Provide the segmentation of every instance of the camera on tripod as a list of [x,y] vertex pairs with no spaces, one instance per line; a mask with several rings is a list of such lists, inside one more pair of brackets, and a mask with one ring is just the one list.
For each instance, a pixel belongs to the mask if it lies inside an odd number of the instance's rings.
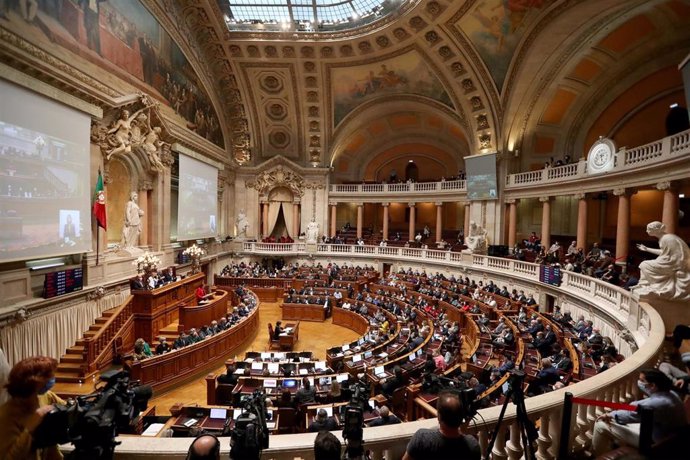
[[368,390],[366,386],[358,382],[354,387],[353,394],[350,401],[345,408],[343,436],[347,444],[346,448],[347,458],[351,459],[362,458],[364,453],[363,444],[363,434],[364,414],[365,410],[368,405]]
[[120,443],[115,441],[119,431],[129,428],[140,412],[146,409],[148,401],[152,395],[152,388],[147,385],[139,385],[138,381],[131,382],[127,371],[119,370],[100,374],[100,381],[106,383],[91,394],[78,397],[66,405],[57,404],[45,417],[34,433],[34,447],[38,448],[70,442],[76,447],[69,457],[75,459],[111,459],[115,446]]
[[259,459],[262,450],[268,448],[269,444],[269,433],[267,423],[267,415],[265,403],[265,396],[262,390],[255,390],[253,394],[244,401],[243,406],[243,411],[235,421],[234,427],[231,431],[231,445],[230,458],[238,460],[248,460]]

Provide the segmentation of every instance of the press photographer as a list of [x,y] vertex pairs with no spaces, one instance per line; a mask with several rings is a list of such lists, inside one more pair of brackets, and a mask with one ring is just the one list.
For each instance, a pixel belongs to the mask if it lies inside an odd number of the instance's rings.
[[[93,460],[113,458],[114,447],[120,443],[114,440],[120,431],[130,430],[139,412],[145,409],[152,394],[151,386],[139,386],[137,382],[131,382],[127,373],[123,371],[111,371],[100,376],[100,383],[95,392],[89,395],[79,397],[68,405],[58,398],[51,398],[52,405],[42,406],[38,409],[43,412],[41,421],[31,432],[31,445],[33,450],[52,452],[54,448],[58,456],[38,457],[37,458],[61,458],[55,444],[73,443],[74,449],[68,457],[77,460],[86,459]],[[54,384],[54,376],[38,392],[40,402],[42,392]],[[51,376],[53,375],[56,364],[54,361]],[[27,457],[13,457],[8,458],[36,458],[31,456]]]
[[18,362],[11,370],[6,387],[11,398],[0,407],[0,450],[7,459],[46,459],[50,460],[63,458],[56,443],[40,448],[36,448],[34,436],[36,428],[40,425],[47,413],[53,409],[53,404],[65,404],[63,400],[50,391],[55,382],[55,371],[57,367],[57,360],[47,357],[31,357]]

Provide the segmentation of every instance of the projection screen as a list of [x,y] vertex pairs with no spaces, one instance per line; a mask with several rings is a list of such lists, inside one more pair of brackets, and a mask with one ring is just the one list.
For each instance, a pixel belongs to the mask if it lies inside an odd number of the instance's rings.
[[89,139],[90,131],[90,116],[41,95],[0,79],[0,262],[35,259],[87,252],[91,250],[90,175]]
[[178,241],[208,238],[217,236],[217,208],[218,204],[217,191],[217,185],[218,169],[203,162],[183,154],[179,154],[179,182],[178,205]]
[[494,200],[498,198],[497,182],[496,175],[496,154],[482,154],[465,157],[467,188],[467,195],[469,200]]

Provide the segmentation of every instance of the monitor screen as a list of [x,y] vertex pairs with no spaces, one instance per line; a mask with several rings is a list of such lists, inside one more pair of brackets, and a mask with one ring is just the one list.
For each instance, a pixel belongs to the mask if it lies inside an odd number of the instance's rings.
[[219,408],[211,408],[210,411],[210,418],[213,419],[221,419],[223,420],[227,418],[227,409]]
[[327,407],[323,407],[323,408],[326,412],[329,417],[332,417],[333,415],[333,406],[329,406]]
[[355,363],[360,362],[362,360],[362,356],[361,354],[357,354],[352,356],[352,362]]
[[216,218],[218,214],[218,169],[203,161],[185,155],[179,154],[179,180],[178,203],[177,234],[177,240],[181,241],[214,237],[218,234]]
[[424,352],[423,349],[420,348],[417,352],[417,357],[421,357],[422,356]]
[[411,353],[408,358],[410,362],[411,361],[414,361],[416,359],[416,355],[415,353]]
[[319,385],[323,386],[326,385],[330,385],[331,383],[331,377],[321,377],[319,380]]
[[293,388],[297,386],[297,380],[291,379],[285,379],[287,380],[283,380],[282,386],[285,388]]
[[338,374],[336,377],[336,381],[340,383],[347,381],[349,378],[349,374]]
[[366,351],[364,354],[364,358],[367,359],[371,358],[371,357],[373,354],[373,352],[371,351]]
[[237,409],[233,409],[233,419],[235,419],[239,418],[242,413],[242,409],[240,408],[235,408]]
[[342,347],[342,351],[348,351],[350,348],[349,344],[344,344]]
[[502,385],[502,392],[503,394],[507,394],[509,390],[509,384],[510,383],[506,382]]
[[264,381],[264,385],[262,385],[266,388],[276,388],[277,386],[277,380],[275,379],[265,379]]
[[263,368],[264,364],[261,362],[252,362],[251,365],[251,369],[254,370],[263,370]]
[[381,375],[385,373],[384,368],[384,366],[376,366],[374,370],[374,374],[378,376],[379,375]]
[[325,370],[326,368],[326,362],[322,361],[317,361],[316,363],[315,361],[315,366],[314,366],[316,370]]
[[271,353],[266,352],[262,352],[260,355],[262,360],[266,360],[271,358]]
[[268,369],[269,373],[274,373],[274,374],[279,372],[279,364],[277,363],[268,363]]
[[481,154],[464,157],[467,174],[466,181],[467,196],[469,200],[496,200],[498,196],[496,173],[496,153]]
[[358,344],[361,345],[365,342],[365,341],[364,337],[360,337],[358,340]]

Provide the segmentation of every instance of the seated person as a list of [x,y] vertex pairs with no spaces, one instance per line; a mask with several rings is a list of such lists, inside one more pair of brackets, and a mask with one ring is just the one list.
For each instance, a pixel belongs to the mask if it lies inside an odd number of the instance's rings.
[[381,406],[379,409],[379,417],[375,419],[368,423],[369,427],[381,426],[393,424],[398,424],[402,422],[395,414],[391,414],[387,406]]
[[144,280],[143,278],[143,274],[140,273],[134,278],[130,281],[130,289],[133,290],[142,290],[146,289],[146,285]]
[[[394,373],[393,377],[385,381],[382,385],[382,393],[387,396],[391,397],[396,389],[403,387],[406,383],[403,373],[403,369],[398,366],[394,368]],[[435,369],[435,363],[434,366]]]
[[234,365],[229,365],[226,369],[226,373],[222,374],[217,377],[217,382],[220,384],[233,385],[233,386],[237,384],[238,378],[235,374],[235,369]]
[[[637,383],[639,388],[648,397],[631,403],[636,406],[650,408],[653,412],[653,441],[657,442],[666,437],[671,435],[687,424],[686,414],[682,400],[672,390],[672,384],[670,379],[660,371],[656,369],[643,369],[640,373]],[[614,442],[638,448],[639,442],[641,414],[637,411],[615,410],[599,416],[594,426],[592,444],[594,456],[598,456],[612,450]]]
[[557,369],[553,366],[550,358],[543,358],[541,362],[542,366],[541,370],[537,374],[536,378],[530,386],[532,394],[541,394],[550,390],[550,386],[561,380]]
[[138,338],[135,342],[134,347],[134,358],[138,360],[145,359],[152,356],[152,352],[148,343],[142,338]]
[[273,340],[279,340],[280,334],[284,333],[284,330],[281,325],[282,323],[281,321],[277,321],[273,331]]
[[160,336],[162,337],[159,337],[159,343],[156,348],[156,354],[159,355],[166,353],[172,350],[171,349],[171,348],[167,341],[167,340],[164,336]]
[[302,404],[311,403],[315,403],[316,394],[316,390],[312,387],[308,378],[304,377],[302,380],[302,385],[297,391],[295,395],[295,404],[298,406]]
[[310,424],[308,428],[308,432],[333,431],[338,429],[338,425],[336,421],[333,417],[329,417],[325,409],[319,409],[315,418]]
[[176,278],[174,274],[174,268],[172,267],[168,267],[170,268],[166,269],[163,275],[163,280],[165,284],[170,283],[176,280]]
[[185,333],[183,330],[179,335],[177,339],[174,340],[173,347],[175,349],[179,349],[184,347],[190,344],[191,343],[189,338]]

